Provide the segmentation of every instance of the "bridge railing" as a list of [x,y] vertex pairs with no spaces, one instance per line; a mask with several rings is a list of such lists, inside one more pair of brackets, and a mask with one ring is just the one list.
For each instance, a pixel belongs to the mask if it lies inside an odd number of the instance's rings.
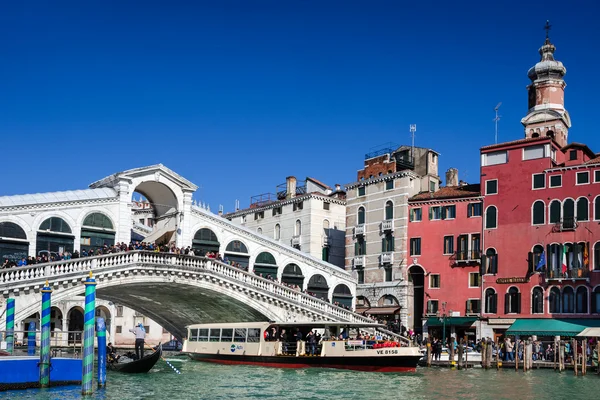
[[210,258],[169,253],[142,251],[130,251],[91,257],[81,258],[0,270],[0,289],[32,281],[50,280],[67,275],[75,276],[82,275],[90,271],[97,273],[117,267],[139,264],[147,264],[164,266],[183,267],[194,270],[211,272],[268,292],[305,306],[347,321],[356,322],[373,322],[369,318],[319,299],[304,293],[299,292],[277,282],[263,278],[229,265]]

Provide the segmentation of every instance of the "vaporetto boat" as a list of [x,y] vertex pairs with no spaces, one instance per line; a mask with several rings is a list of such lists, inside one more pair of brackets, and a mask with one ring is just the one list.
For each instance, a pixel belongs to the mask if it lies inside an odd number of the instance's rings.
[[[382,372],[397,372],[414,371],[422,355],[417,347],[404,338],[387,339],[379,332],[386,326],[377,324],[360,323],[314,322],[310,323],[266,322],[248,323],[197,324],[188,326],[188,336],[184,342],[182,352],[187,353],[193,360],[225,364],[240,364],[287,368],[297,368],[320,367]],[[309,337],[311,330],[315,336],[314,340]]]

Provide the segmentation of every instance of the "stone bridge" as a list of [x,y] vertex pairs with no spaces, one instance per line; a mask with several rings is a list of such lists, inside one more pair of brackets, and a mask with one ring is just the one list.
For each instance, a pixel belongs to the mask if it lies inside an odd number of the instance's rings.
[[[83,282],[92,272],[97,282],[97,297],[127,306],[150,317],[180,339],[185,336],[185,326],[192,323],[262,321],[270,320],[299,322],[321,320],[359,322],[372,322],[368,318],[278,283],[209,258],[143,251],[133,251],[15,268],[0,271],[0,292],[3,298],[15,298],[16,307],[15,318],[16,323],[39,311],[41,296],[40,290],[47,280],[53,289],[52,304],[84,293]],[[4,314],[0,320],[0,326],[5,327]]]

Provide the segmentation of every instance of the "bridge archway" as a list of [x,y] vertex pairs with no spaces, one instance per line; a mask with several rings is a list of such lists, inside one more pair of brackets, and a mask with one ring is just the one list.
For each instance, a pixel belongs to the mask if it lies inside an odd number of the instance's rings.
[[207,252],[220,253],[220,243],[217,236],[211,229],[207,228],[202,228],[197,230],[192,240],[192,247],[196,256],[205,256]]
[[238,263],[245,268],[249,267],[249,258],[248,249],[246,245],[242,241],[238,240],[233,240],[226,246],[225,255],[231,263],[232,262]]
[[412,322],[409,316],[408,326],[413,328],[416,333],[422,334],[422,317],[424,313],[424,297],[425,271],[420,265],[412,265],[408,271],[408,310],[412,311]]
[[36,250],[38,255],[43,254],[51,255],[59,253],[69,252],[72,253],[74,248],[74,235],[71,227],[63,218],[56,216],[48,217],[39,225],[36,242]]
[[67,313],[68,327],[67,329],[68,333],[68,343],[71,344],[76,343],[80,343],[82,339],[82,333],[84,326],[84,312],[83,308],[79,306],[75,306],[70,309]]
[[105,322],[106,330],[107,332],[111,332],[111,313],[109,309],[105,306],[101,305],[96,307],[95,312],[95,316],[103,318]]
[[294,263],[290,263],[284,268],[281,279],[282,282],[289,285],[296,285],[302,289],[304,284],[304,276],[301,269],[298,265]]
[[328,298],[329,287],[327,281],[325,277],[319,274],[314,274],[309,280],[307,287],[307,291],[312,294],[316,297],[320,299],[327,300]]
[[94,251],[101,249],[105,246],[110,246],[114,245],[116,232],[112,221],[106,214],[95,211],[88,214],[83,221],[81,231],[81,250],[88,252],[91,250]]
[[253,266],[254,272],[255,274],[260,276],[267,277],[271,276],[273,279],[277,279],[278,267],[274,256],[269,252],[264,251],[257,256]]
[[338,284],[334,289],[332,299],[332,303],[336,304],[337,303],[343,306],[350,308],[352,307],[353,296],[350,289],[347,285],[343,284]]
[[15,222],[5,221],[0,223],[0,263],[4,263],[4,259],[16,263],[20,260],[28,257],[29,247],[29,242],[25,230]]

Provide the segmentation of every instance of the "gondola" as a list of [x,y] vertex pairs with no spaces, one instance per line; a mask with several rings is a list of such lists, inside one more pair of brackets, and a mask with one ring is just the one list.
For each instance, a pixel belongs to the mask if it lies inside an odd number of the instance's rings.
[[162,344],[159,343],[155,351],[151,354],[146,356],[141,359],[137,360],[126,361],[123,356],[118,362],[107,363],[107,368],[111,370],[127,373],[147,373],[156,363],[161,357],[162,353]]

